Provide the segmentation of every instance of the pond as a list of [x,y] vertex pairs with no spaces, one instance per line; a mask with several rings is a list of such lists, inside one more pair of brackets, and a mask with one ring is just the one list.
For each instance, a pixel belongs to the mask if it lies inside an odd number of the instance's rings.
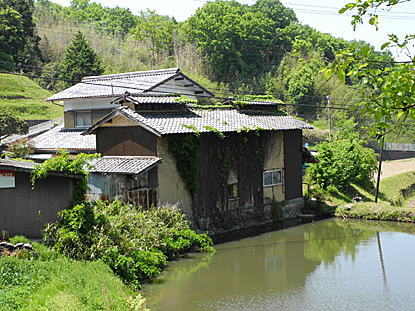
[[187,258],[171,263],[168,269],[162,273],[162,277],[150,284],[146,284],[143,289],[147,302],[147,308],[154,310],[223,310],[227,311],[256,310],[415,310],[414,286],[415,282],[415,225],[410,224],[374,221],[328,219],[216,245],[217,254],[192,254]]

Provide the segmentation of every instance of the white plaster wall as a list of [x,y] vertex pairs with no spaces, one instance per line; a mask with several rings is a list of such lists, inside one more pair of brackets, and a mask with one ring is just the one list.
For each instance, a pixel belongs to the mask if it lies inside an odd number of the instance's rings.
[[176,164],[174,159],[168,151],[168,145],[166,139],[157,137],[157,156],[162,158],[162,163],[157,168],[158,172],[159,190],[159,205],[170,205],[178,203],[180,210],[188,215],[191,220],[192,217],[192,200],[189,191],[185,188],[185,184],[178,172],[176,168]]
[[110,104],[111,101],[115,99],[116,98],[111,97],[108,97],[104,98],[87,98],[83,99],[65,100],[64,103],[64,111],[77,110],[82,110],[103,109],[113,109],[120,106],[121,105],[115,104]]

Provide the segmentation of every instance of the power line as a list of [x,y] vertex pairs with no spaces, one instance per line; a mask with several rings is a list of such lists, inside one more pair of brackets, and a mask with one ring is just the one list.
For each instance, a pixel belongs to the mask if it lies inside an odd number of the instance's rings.
[[[60,81],[81,83],[91,85],[107,87],[113,87],[113,85],[103,84],[104,83],[78,81],[67,79],[47,77],[38,76],[34,74],[30,74],[18,73],[14,72],[0,71],[0,73],[16,75],[28,76],[29,77],[50,80]],[[325,109],[329,106],[321,106],[306,104],[282,103],[276,103],[276,105],[285,106],[290,106],[309,107],[317,109]],[[147,90],[143,88],[133,86],[117,85],[115,87],[120,88],[129,89],[143,92]],[[232,98],[233,101],[255,102],[262,103],[271,103],[266,101],[254,100],[248,100],[244,99]],[[341,107],[335,107],[331,106],[330,109],[343,110],[349,110],[349,108]],[[151,92],[166,94],[171,94],[171,92],[165,91],[153,91]],[[230,97],[215,97],[215,99],[224,100],[228,100]],[[189,96],[194,96],[194,93],[183,93],[180,95]]]

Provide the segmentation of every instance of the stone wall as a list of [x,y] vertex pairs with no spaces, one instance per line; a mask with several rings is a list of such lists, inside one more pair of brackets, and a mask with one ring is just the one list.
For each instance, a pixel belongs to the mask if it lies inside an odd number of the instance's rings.
[[263,209],[257,208],[252,206],[233,210],[223,211],[220,215],[213,217],[208,217],[201,219],[191,219],[190,222],[192,229],[201,232],[207,232],[211,235],[218,235],[238,230],[269,224],[277,221],[294,219],[297,218],[301,210],[304,206],[304,198],[299,198],[287,201],[286,201],[282,208],[283,215],[278,215],[276,220],[272,210],[272,204],[270,203],[265,205]]

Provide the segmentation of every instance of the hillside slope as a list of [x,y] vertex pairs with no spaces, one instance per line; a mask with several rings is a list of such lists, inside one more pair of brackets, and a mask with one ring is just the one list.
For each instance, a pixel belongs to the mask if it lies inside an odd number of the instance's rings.
[[63,108],[54,104],[45,102],[45,99],[52,95],[50,92],[41,88],[38,84],[24,76],[8,74],[0,74],[0,109],[6,107],[10,108],[15,114],[24,119],[54,119],[63,116]]

